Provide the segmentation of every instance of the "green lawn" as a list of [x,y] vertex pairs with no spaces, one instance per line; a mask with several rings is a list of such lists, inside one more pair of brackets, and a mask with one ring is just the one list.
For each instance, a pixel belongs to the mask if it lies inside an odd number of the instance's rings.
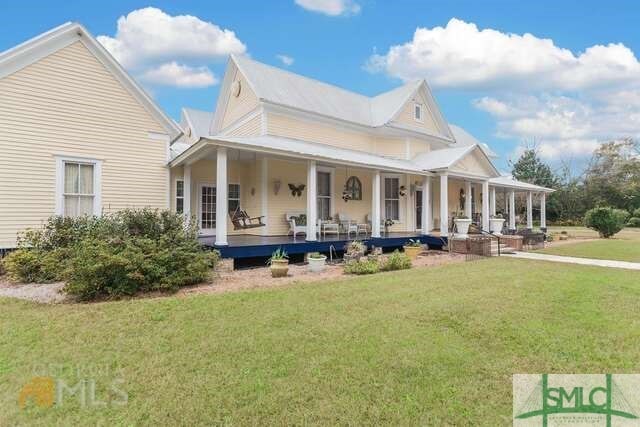
[[[499,258],[378,275],[332,283],[300,285],[276,289],[225,294],[135,300],[97,304],[44,306],[0,298],[0,425],[84,425],[323,424],[511,425],[512,373],[569,373],[638,372],[640,368],[640,272]],[[116,386],[129,394],[126,406],[82,407],[68,396],[61,407],[20,409],[17,403],[19,389],[35,375],[49,374],[73,385],[81,378],[95,378],[98,398],[106,401],[107,389],[115,378],[124,381]]]
[[[614,260],[634,262],[640,262],[640,229],[632,228],[626,228],[612,238],[608,239],[602,239],[591,241],[582,241],[576,240],[576,243],[569,243],[547,248],[536,252],[546,253],[555,255]],[[557,233],[561,231],[566,231],[569,236],[573,238],[588,238],[597,239],[598,236],[596,232],[583,227],[550,227],[549,231],[557,237]]]

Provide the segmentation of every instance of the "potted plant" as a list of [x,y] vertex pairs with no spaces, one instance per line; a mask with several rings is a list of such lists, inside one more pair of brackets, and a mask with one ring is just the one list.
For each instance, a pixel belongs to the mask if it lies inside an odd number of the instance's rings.
[[423,246],[419,239],[414,240],[410,239],[403,247],[405,253],[411,260],[415,260],[422,251],[423,250]]
[[502,234],[502,230],[504,225],[505,220],[501,214],[497,214],[490,217],[490,232],[494,233],[495,234]]
[[385,235],[389,233],[389,228],[394,225],[394,221],[391,219],[385,219],[384,224]]
[[454,220],[458,234],[462,236],[467,236],[470,224],[472,223],[471,219],[463,214],[457,214]]
[[277,278],[282,277],[286,277],[288,273],[288,266],[289,262],[287,252],[281,248],[279,248],[273,252],[269,261],[270,268],[272,277]]
[[350,242],[345,246],[344,257],[345,262],[348,262],[352,260],[358,260],[363,257],[366,251],[366,246],[363,242],[356,240]]
[[312,252],[307,255],[307,259],[308,263],[309,271],[314,272],[320,272],[324,270],[326,265],[326,256],[317,252]]

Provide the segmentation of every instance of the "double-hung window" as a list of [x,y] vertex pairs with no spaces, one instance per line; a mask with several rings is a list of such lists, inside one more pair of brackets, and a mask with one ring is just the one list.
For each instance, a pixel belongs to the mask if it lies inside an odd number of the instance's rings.
[[385,219],[390,219],[394,221],[400,221],[400,214],[399,209],[400,205],[399,194],[399,177],[384,177],[384,197],[385,215]]
[[57,158],[57,187],[56,214],[68,217],[77,217],[87,215],[99,215],[100,211],[99,176],[100,178],[101,165],[99,161],[91,160],[64,158]]
[[231,213],[235,212],[240,205],[240,184],[228,184],[228,212]]
[[325,171],[317,171],[317,211],[318,219],[325,220],[331,219],[331,200],[332,196],[331,187],[331,172]]
[[176,212],[179,213],[183,213],[184,211],[184,181],[182,180],[176,180]]

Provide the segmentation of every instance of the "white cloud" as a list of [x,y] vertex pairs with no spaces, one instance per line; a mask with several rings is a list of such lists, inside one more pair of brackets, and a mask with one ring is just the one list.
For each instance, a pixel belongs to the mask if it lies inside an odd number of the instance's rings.
[[498,86],[516,88],[526,84],[529,88],[571,90],[589,88],[640,81],[640,63],[631,50],[622,44],[594,45],[577,55],[568,49],[559,47],[550,39],[539,38],[529,33],[519,34],[505,33],[491,29],[480,30],[475,24],[452,18],[445,27],[417,28],[412,40],[400,45],[391,46],[385,55],[374,54],[368,59],[367,68],[375,72],[381,71],[406,81],[427,77],[432,86],[442,87],[494,89]]
[[[161,72],[163,76],[173,75],[178,79],[172,85],[186,87],[195,80],[203,84],[207,81],[215,80],[209,71],[209,77],[202,67],[208,62],[220,60],[233,53],[241,54],[246,52],[246,47],[231,30],[222,28],[213,23],[204,21],[195,16],[187,15],[170,16],[158,8],[148,7],[135,10],[118,19],[115,37],[103,35],[97,37],[98,41],[126,68],[136,76],[145,76],[149,73],[157,77],[145,81],[161,81],[165,84],[172,84],[169,80],[159,78],[154,72]],[[166,64],[176,63],[171,67]]]
[[290,56],[282,54],[277,54],[276,57],[278,59],[286,66],[289,66],[293,64],[294,62],[294,58]]
[[359,13],[361,9],[359,4],[352,0],[295,0],[295,3],[303,8],[311,11],[321,13],[330,16],[351,15]]
[[493,29],[480,29],[474,24],[453,18],[443,27],[417,28],[412,39],[405,43],[391,46],[385,53],[371,55],[365,66],[370,72],[382,72],[405,81],[424,78],[435,88],[469,89],[482,94],[472,102],[475,107],[490,114],[496,121],[496,136],[515,142],[536,140],[541,156],[551,159],[589,155],[602,141],[627,137],[640,138],[640,63],[632,50],[620,43],[596,44],[577,53],[557,45],[554,41],[527,33],[521,34],[506,33]]
[[195,68],[180,64],[174,61],[160,65],[159,67],[148,70],[141,76],[141,80],[158,85],[174,86],[182,88],[199,88],[211,86],[217,84],[218,80],[214,74],[205,66]]

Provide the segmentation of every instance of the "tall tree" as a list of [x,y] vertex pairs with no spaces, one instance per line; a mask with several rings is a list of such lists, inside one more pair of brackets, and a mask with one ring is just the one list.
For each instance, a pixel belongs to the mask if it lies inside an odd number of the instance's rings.
[[557,184],[557,178],[549,166],[541,160],[535,147],[528,146],[523,153],[515,163],[512,163],[512,174],[517,180],[527,182],[533,184],[550,188],[554,188]]

